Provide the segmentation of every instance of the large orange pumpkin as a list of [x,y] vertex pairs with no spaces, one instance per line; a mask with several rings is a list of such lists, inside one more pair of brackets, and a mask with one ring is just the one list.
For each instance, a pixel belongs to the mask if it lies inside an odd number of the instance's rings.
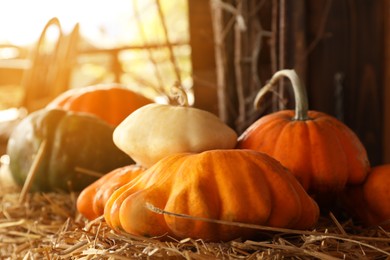
[[110,124],[116,126],[130,114],[135,110],[147,104],[154,103],[152,100],[125,87],[120,85],[106,84],[102,84],[100,85],[94,85],[86,87],[71,89],[61,94],[47,105],[48,108],[60,108],[71,111],[91,113],[101,118]]
[[367,178],[363,184],[347,188],[343,193],[342,200],[346,209],[350,214],[364,225],[368,226],[381,225],[384,229],[390,230],[390,164],[384,164],[372,168]]
[[257,103],[264,95],[281,77],[286,76],[291,80],[295,97],[296,110],[283,110],[263,116],[246,129],[239,137],[237,147],[244,149],[251,149],[266,153],[280,161],[285,166],[291,170],[307,191],[311,193],[325,193],[342,191],[347,184],[355,185],[363,182],[370,168],[369,162],[365,148],[354,132],[343,123],[330,115],[315,111],[309,111],[306,91],[295,71],[291,70],[284,70],[276,72],[267,85],[259,93],[255,102]]
[[179,153],[168,156],[158,162],[135,179],[114,192],[106,203],[104,214],[107,224],[116,230],[123,230],[132,234],[146,236],[157,236],[168,235],[180,239],[188,237],[214,241],[229,240],[240,237],[247,238],[256,235],[254,230],[227,225],[223,225],[196,220],[179,218],[174,216],[158,214],[146,208],[148,204],[167,211],[197,217],[278,227],[303,229],[312,227],[317,221],[319,214],[319,209],[316,203],[305,191],[293,175],[277,161],[265,154],[250,150],[230,149],[218,149],[197,153]]
[[94,182],[82,190],[77,199],[77,204],[76,202],[77,209],[83,216],[90,220],[92,220],[98,217],[103,215],[104,211],[104,207],[107,201],[113,192],[117,189],[124,185],[128,182],[134,179],[145,170],[141,167],[134,164],[118,168],[104,175]]

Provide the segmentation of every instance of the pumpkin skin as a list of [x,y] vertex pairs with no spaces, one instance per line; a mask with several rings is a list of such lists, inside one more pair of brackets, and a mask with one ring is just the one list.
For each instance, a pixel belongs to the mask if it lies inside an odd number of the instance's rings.
[[71,89],[61,94],[47,105],[47,108],[58,108],[78,112],[84,112],[93,114],[104,120],[115,127],[130,114],[135,110],[147,104],[153,103],[152,100],[142,95],[132,91],[120,85],[103,84],[101,85],[94,85],[86,87]]
[[75,167],[80,167],[95,172],[104,173],[125,165],[134,164],[133,160],[115,146],[112,140],[113,127],[97,117],[84,113],[72,112],[59,109],[41,109],[29,114],[16,126],[12,132],[7,145],[7,153],[10,159],[9,167],[14,180],[18,185],[23,186],[41,143],[45,140],[47,145],[42,155],[42,159],[31,186],[31,191],[80,191],[97,179],[97,177],[88,175],[78,171]]
[[220,120],[218,117],[211,113],[200,109],[184,106],[177,106],[154,103],[141,107],[128,116],[124,121],[115,128],[113,136],[114,143],[123,151],[129,155],[136,163],[148,168],[158,161],[166,156],[176,153],[187,152],[201,152],[213,149],[229,149],[234,148],[237,142],[237,136],[236,132]]
[[390,163],[373,167],[364,183],[356,186],[349,187],[343,192],[342,201],[346,209],[350,214],[364,225],[367,226],[375,226],[379,225],[386,230],[390,230],[390,206]]
[[147,203],[166,211],[198,217],[279,227],[303,229],[311,227],[318,221],[319,209],[316,203],[305,191],[292,174],[277,161],[265,154],[250,150],[226,149],[217,149],[198,153],[183,153],[171,155],[161,160],[135,179],[114,192],[106,203],[104,214],[107,224],[115,230],[123,230],[131,234],[146,236],[160,236],[165,234],[180,239],[189,237],[194,238],[199,238],[209,241],[226,241],[240,237],[249,238],[255,235],[256,231],[248,229],[180,218],[167,215],[157,214],[146,208]]
[[280,76],[287,76],[292,80],[296,101],[296,110],[285,110],[276,112],[263,116],[247,128],[239,137],[237,147],[241,149],[251,149],[265,153],[280,161],[285,167],[289,168],[308,192],[314,194],[328,194],[332,192],[340,192],[348,185],[355,185],[363,182],[367,176],[370,166],[365,148],[353,131],[340,121],[329,115],[316,111],[308,111],[306,93],[294,71],[285,70],[277,72],[270,81],[271,86]]
[[115,169],[108,173],[104,175],[100,178],[82,190],[77,199],[76,206],[79,213],[80,213],[89,220],[97,219],[96,218],[103,215],[104,211],[104,207],[107,201],[113,192],[120,187],[124,185],[139,175],[143,173],[145,169],[139,166],[134,164],[126,166]]

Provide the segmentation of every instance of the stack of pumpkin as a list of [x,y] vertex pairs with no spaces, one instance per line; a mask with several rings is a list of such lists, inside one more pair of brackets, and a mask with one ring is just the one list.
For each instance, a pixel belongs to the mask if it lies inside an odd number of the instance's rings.
[[[368,225],[377,225],[390,218],[389,208],[390,195],[386,189],[390,180],[390,165],[371,169],[365,149],[355,134],[346,126],[336,119],[323,113],[308,110],[306,92],[294,70],[283,70],[276,73],[255,99],[257,103],[280,78],[286,76],[291,80],[295,96],[296,109],[276,112],[263,117],[254,123],[240,136],[213,114],[184,104],[178,105],[158,104],[132,93],[127,98],[114,86],[103,90],[95,86],[86,89],[81,93],[73,91],[62,95],[45,109],[32,113],[15,131],[9,142],[8,151],[11,160],[10,167],[15,179],[22,185],[27,177],[28,168],[35,162],[31,157],[43,141],[47,142],[45,162],[39,167],[41,176],[35,178],[43,182],[34,182],[35,190],[76,189],[81,191],[77,201],[77,208],[89,221],[103,215],[108,225],[115,230],[148,237],[201,238],[207,241],[226,241],[240,237],[244,239],[256,237],[256,230],[244,227],[243,223],[281,228],[308,229],[315,226],[321,213],[317,198],[338,194],[346,210]],[[99,178],[86,177],[80,172],[80,168],[105,174]],[[92,100],[85,103],[85,108],[77,110],[85,100],[85,96],[91,96]],[[107,130],[102,134],[97,122]],[[111,94],[114,98],[110,104],[106,103]],[[72,120],[64,120],[68,117],[77,118]],[[113,116],[120,114],[113,122]]]
[[115,126],[138,107],[152,102],[152,101],[119,85],[96,85],[83,88],[72,89],[64,93],[51,102],[46,108],[32,112],[15,127],[8,141],[7,148],[7,155],[11,158],[9,167],[16,184],[24,185],[26,180],[30,181],[32,171],[34,171],[34,181],[31,181],[30,191],[81,190],[94,181],[99,174],[133,162],[134,161],[114,145],[112,136]]

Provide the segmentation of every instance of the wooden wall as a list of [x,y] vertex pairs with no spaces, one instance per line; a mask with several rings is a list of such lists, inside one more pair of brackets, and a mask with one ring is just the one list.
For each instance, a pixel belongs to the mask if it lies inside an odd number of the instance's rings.
[[[344,122],[356,132],[364,144],[369,154],[370,159],[373,164],[382,162],[383,152],[383,98],[384,89],[383,78],[384,45],[383,40],[384,25],[383,20],[383,1],[356,0],[348,1],[337,1],[313,0],[307,2],[306,11],[308,21],[307,34],[307,44],[316,41],[317,33],[321,31],[321,39],[307,56],[306,77],[308,92],[312,109],[323,111],[335,116]],[[328,19],[324,23],[322,18],[328,9]]]
[[[271,77],[273,71],[285,68],[295,68],[304,81],[308,90],[310,108],[328,113],[338,118],[355,131],[365,146],[373,165],[390,161],[390,138],[386,134],[390,129],[390,90],[385,86],[390,86],[390,7],[389,0],[253,0],[238,1],[234,0],[223,0],[242,14],[249,11],[253,17],[251,7],[264,3],[256,12],[256,16],[270,33],[268,40],[263,42],[270,47],[264,50],[272,53],[259,55],[258,66],[262,79]],[[223,39],[225,46],[225,62],[233,64],[226,67],[224,73],[231,78],[221,85],[220,69],[216,61],[215,50],[220,51],[208,37],[201,39],[206,30],[208,35],[213,33],[211,29],[215,19],[209,19],[207,10],[210,6],[210,0],[189,0],[194,76],[205,75],[218,87],[197,87],[200,83],[195,80],[195,97],[200,107],[221,115],[221,107],[216,111],[216,104],[222,102],[217,92],[228,83],[237,86],[237,74],[234,67],[234,58],[237,53],[237,37],[234,37],[234,31]],[[238,91],[231,91],[229,99],[234,106],[229,108],[230,117],[226,118],[227,123],[234,127],[240,113],[236,96]],[[256,33],[252,27],[245,32],[241,32],[240,53],[248,47],[244,41],[250,39],[252,34]],[[231,20],[231,14],[225,12],[220,22],[225,24]],[[294,106],[289,92],[286,92],[287,106]],[[251,76],[242,65],[240,75]],[[245,21],[250,25],[253,18],[249,18]],[[211,98],[204,98],[207,94]],[[247,98],[251,94],[246,93]],[[274,61],[270,60],[274,56]]]
[[383,7],[385,20],[384,23],[384,55],[383,53],[384,61],[384,71],[383,69],[384,77],[384,94],[381,100],[382,100],[384,109],[383,118],[384,123],[383,132],[383,161],[390,164],[390,1],[386,0]]
[[212,25],[209,0],[189,0],[188,4],[189,8],[190,39],[190,43],[192,47],[192,64],[194,88],[194,95],[198,98],[195,98],[195,106],[204,109],[218,115],[217,81],[216,76],[216,70],[214,44],[213,26]]

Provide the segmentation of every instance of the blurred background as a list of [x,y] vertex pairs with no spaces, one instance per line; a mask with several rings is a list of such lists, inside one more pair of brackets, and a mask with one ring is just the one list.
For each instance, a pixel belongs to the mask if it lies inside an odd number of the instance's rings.
[[264,114],[287,108],[293,108],[295,102],[287,81],[283,81],[264,104],[261,110],[254,110],[253,100],[259,90],[275,71],[282,69],[295,69],[307,87],[310,109],[324,112],[336,117],[347,125],[359,136],[366,148],[373,165],[390,161],[390,91],[390,0],[140,0],[33,0],[14,0],[3,2],[0,11],[0,112],[15,107],[27,107],[30,112],[37,109],[66,89],[98,84],[120,83],[133,90],[155,99],[164,99],[172,86],[177,83],[181,84],[189,94],[191,105],[213,112],[239,133]]
[[[73,62],[69,82],[69,88],[112,82],[122,83],[149,96],[154,96],[162,94],[157,92],[173,84],[179,76],[182,82],[189,90],[192,86],[188,21],[188,5],[186,0],[164,0],[160,1],[150,0],[137,1],[119,0],[106,1],[102,0],[65,1],[61,0],[39,0],[35,1],[21,0],[5,2],[0,11],[0,59],[4,60],[0,80],[1,85],[9,84],[8,88],[17,89],[15,85],[19,85],[23,71],[32,66],[28,62],[30,53],[37,47],[37,42],[49,20],[54,17],[58,18],[63,35],[70,34],[78,23],[79,38],[73,47],[77,49],[77,56]],[[49,28],[45,36],[46,42],[57,44],[58,38],[58,28]],[[2,109],[13,105],[8,92],[2,92]],[[176,66],[181,68],[178,76],[172,65],[171,50],[175,56]]]

